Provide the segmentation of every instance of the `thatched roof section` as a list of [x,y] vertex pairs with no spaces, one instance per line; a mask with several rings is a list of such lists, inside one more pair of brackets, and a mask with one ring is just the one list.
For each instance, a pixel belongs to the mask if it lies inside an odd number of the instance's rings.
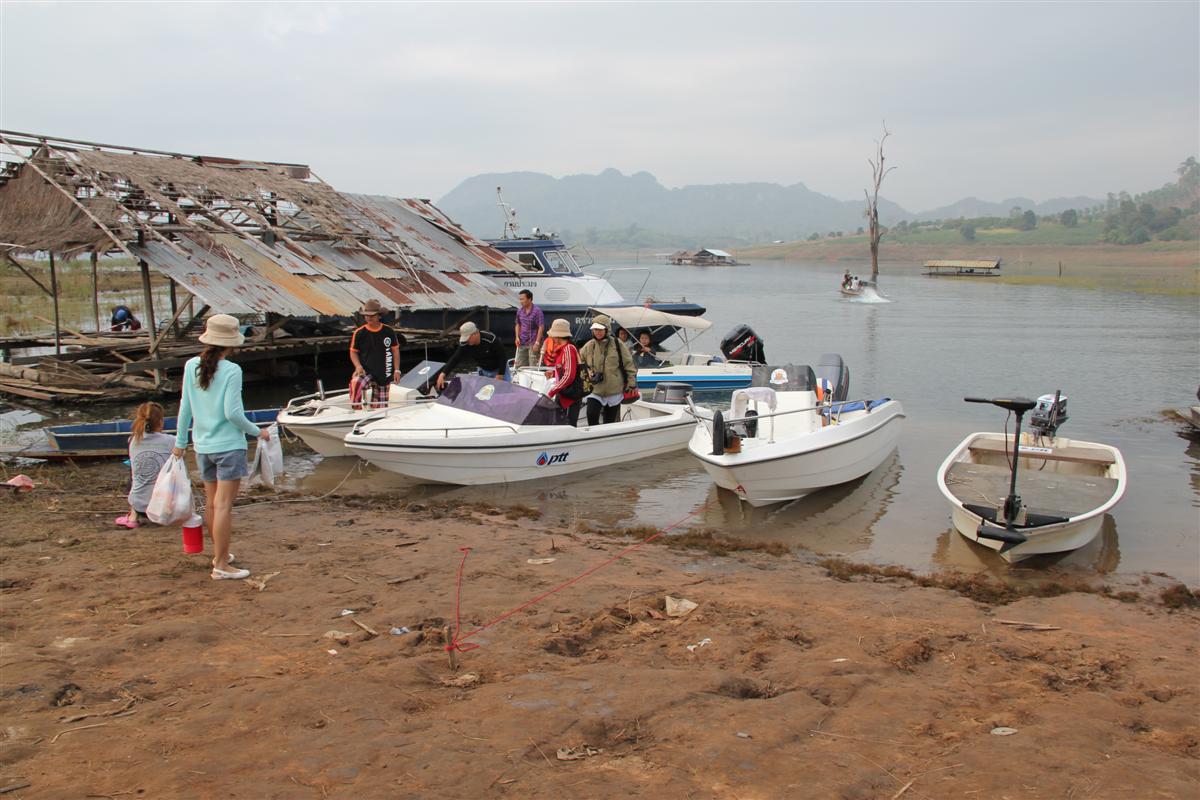
[[[85,214],[78,205],[31,170],[23,170],[0,188],[0,242],[18,245],[18,251],[51,251],[68,255],[91,249],[108,250],[113,243]],[[115,226],[122,213],[121,205],[107,198],[99,197],[80,201],[90,212],[107,223]]]

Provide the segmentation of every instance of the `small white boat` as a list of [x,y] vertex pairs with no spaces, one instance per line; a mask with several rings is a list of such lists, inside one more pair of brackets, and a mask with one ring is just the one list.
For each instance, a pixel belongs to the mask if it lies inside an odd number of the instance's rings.
[[688,404],[688,391],[656,390],[656,401],[640,400],[624,406],[619,422],[579,427],[570,426],[559,404],[527,385],[528,377],[520,376],[512,383],[471,375],[459,375],[451,381],[436,402],[387,413],[385,417],[357,425],[344,439],[350,451],[381,468],[426,482],[465,485],[511,483],[528,480],[554,480],[566,474],[635,460],[684,448],[698,414]]
[[[345,437],[358,422],[381,415],[383,409],[371,408],[366,404],[358,404],[357,408],[351,403],[349,391],[330,393],[320,392],[291,399],[278,415],[278,422],[303,441],[314,451],[325,457],[351,456],[344,443]],[[423,361],[403,376],[398,384],[392,386],[389,392],[388,410],[410,406],[423,400],[432,401],[432,397],[421,393],[443,365],[439,362]]]
[[[739,326],[720,343],[723,356],[692,351],[692,340],[709,329],[713,323],[700,317],[671,314],[651,308],[628,306],[619,308],[596,308],[596,312],[608,314],[617,325],[629,331],[633,340],[643,331],[650,332],[652,341],[664,340],[673,332],[683,341],[675,350],[663,353],[661,359],[634,355],[638,365],[637,382],[639,389],[652,389],[660,383],[687,383],[696,391],[729,389],[749,386],[752,366],[764,360],[761,341],[748,326]],[[637,352],[631,341],[630,350]]]
[[829,353],[821,357],[819,379],[810,366],[759,367],[755,369],[754,387],[734,391],[728,415],[718,412],[710,424],[698,423],[688,446],[715,482],[755,507],[797,499],[824,488],[852,481],[871,472],[888,458],[896,448],[904,415],[900,402],[889,399],[846,401],[849,377],[840,357]]
[[[1034,555],[1072,551],[1089,544],[1100,532],[1106,513],[1121,500],[1126,488],[1126,467],[1120,451],[1112,446],[1055,436],[1057,428],[1065,419],[1065,398],[1049,394],[1035,401],[1020,398],[989,400],[967,398],[971,402],[989,402],[1017,413],[1015,434],[979,432],[967,436],[942,464],[937,473],[938,488],[951,506],[954,527],[963,537],[996,551],[1011,564]],[[1036,407],[1032,432],[1020,433],[1021,421],[1025,412]]]

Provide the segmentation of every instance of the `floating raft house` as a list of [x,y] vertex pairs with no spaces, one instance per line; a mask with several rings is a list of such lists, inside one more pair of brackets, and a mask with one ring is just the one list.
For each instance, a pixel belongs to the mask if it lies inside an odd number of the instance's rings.
[[932,260],[924,262],[925,274],[929,276],[944,276],[985,277],[998,275],[1001,264],[1000,259],[994,260]]
[[[195,339],[208,313],[231,313],[255,328],[253,336],[234,360],[316,357],[323,351],[344,351],[348,341],[347,326],[363,302],[373,298],[394,313],[414,352],[439,343],[465,320],[514,305],[507,291],[481,273],[513,267],[507,256],[466,232],[427,200],[343,193],[318,178],[307,165],[183,154],[0,130],[0,258],[27,276],[54,302],[53,336],[0,339],[0,390],[37,400],[59,388],[73,389],[78,397],[106,398],[117,387],[163,389],[166,371],[178,368],[201,347]],[[104,329],[97,282],[111,256],[124,256],[140,269],[143,301],[137,312],[147,327],[137,334],[116,334]],[[94,332],[79,332],[63,326],[59,313],[56,262],[85,255],[91,257]],[[403,329],[403,311],[441,309],[445,325],[441,331]],[[170,281],[170,320],[160,326],[151,289],[151,269]],[[286,324],[304,319],[314,334],[283,338]],[[22,350],[51,348],[55,355],[13,355]],[[74,377],[68,385],[55,384],[67,373]],[[33,256],[22,265],[17,256]]]

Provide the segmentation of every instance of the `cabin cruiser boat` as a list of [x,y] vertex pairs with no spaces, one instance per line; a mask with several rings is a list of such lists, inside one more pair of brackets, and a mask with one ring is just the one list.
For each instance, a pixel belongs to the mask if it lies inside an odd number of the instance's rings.
[[690,387],[659,388],[652,400],[640,400],[623,406],[619,422],[574,428],[559,405],[532,386],[545,387],[545,374],[537,370],[520,370],[512,383],[474,375],[455,376],[435,402],[392,411],[358,423],[344,439],[349,451],[379,467],[424,482],[471,485],[554,479],[563,475],[639,459],[684,448],[699,413],[688,402]]
[[[377,416],[380,410],[364,403],[352,404],[349,390],[327,394],[322,389],[316,393],[291,399],[278,415],[278,422],[317,453],[326,457],[353,456],[346,448],[343,440],[356,423],[368,417]],[[401,377],[398,384],[393,385],[389,393],[388,408],[393,409],[410,406],[423,400],[431,402],[433,398],[428,395],[431,382],[443,366],[441,362],[423,361]]]
[[[1033,400],[1022,398],[964,398],[968,402],[993,404],[1017,415],[1014,434],[975,432],[966,437],[944,461],[937,472],[937,486],[951,506],[954,527],[963,537],[997,551],[1010,564],[1038,554],[1072,551],[1089,544],[1100,532],[1106,513],[1122,499],[1126,486],[1126,467],[1120,451],[1113,446],[1056,436],[1057,429],[1066,419],[1066,398],[1058,393]],[[1023,415],[1032,410],[1031,432],[1021,433]]]
[[754,366],[751,387],[734,391],[728,411],[715,413],[711,422],[701,421],[696,427],[687,447],[719,486],[729,490],[755,507],[797,499],[824,488],[852,481],[870,473],[887,459],[896,448],[904,412],[900,402],[888,398],[848,401],[849,372],[839,355],[824,354],[815,366]]
[[[554,318],[565,318],[575,328],[589,321],[589,309],[595,308],[607,314],[610,307],[638,303],[650,274],[649,269],[642,267],[609,269],[599,276],[583,271],[592,264],[591,257],[576,259],[577,251],[568,248],[560,238],[535,227],[530,235],[522,235],[511,207],[500,197],[499,204],[506,220],[503,238],[486,240],[488,244],[513,260],[511,269],[483,272],[492,280],[511,292],[513,306],[483,309],[481,314],[459,317],[468,310],[446,312],[440,309],[406,311],[402,314],[403,326],[449,330],[473,316],[476,323],[499,336],[503,342],[511,342],[515,328],[517,295],[520,290],[530,290],[535,303],[545,314],[547,329]],[[702,305],[686,302],[651,302],[649,308],[680,316],[699,316],[706,310]],[[641,284],[632,300],[627,300],[609,281],[622,273],[641,275]],[[668,328],[656,332],[655,344],[669,336],[673,331]]]

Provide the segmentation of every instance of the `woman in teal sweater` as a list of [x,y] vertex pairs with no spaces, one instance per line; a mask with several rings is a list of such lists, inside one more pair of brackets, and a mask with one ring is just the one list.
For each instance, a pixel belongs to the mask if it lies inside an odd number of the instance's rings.
[[232,507],[242,479],[248,474],[246,435],[257,436],[264,441],[270,438],[268,432],[260,429],[245,416],[242,397],[242,369],[225,358],[231,350],[244,342],[237,319],[229,315],[217,314],[207,320],[206,329],[198,340],[207,345],[200,355],[189,360],[184,367],[182,391],[174,455],[182,457],[188,444],[189,427],[195,426],[192,432],[197,461],[205,488],[206,500],[205,521],[213,542],[212,580],[241,579],[249,576],[249,570],[230,567],[233,557],[229,552]]

